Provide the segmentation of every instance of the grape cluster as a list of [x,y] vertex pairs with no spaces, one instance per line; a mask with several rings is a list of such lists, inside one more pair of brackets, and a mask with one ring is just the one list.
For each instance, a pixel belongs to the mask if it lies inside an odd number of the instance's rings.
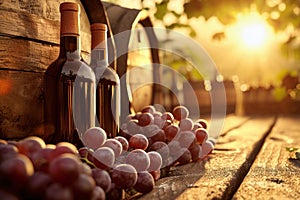
[[201,118],[195,121],[189,118],[189,110],[184,106],[176,106],[172,112],[161,112],[156,110],[154,106],[150,105],[145,107],[139,112],[128,116],[127,122],[122,125],[120,135],[126,138],[129,142],[132,141],[130,147],[143,149],[147,152],[154,151],[160,154],[162,158],[162,167],[172,166],[180,164],[187,164],[187,163],[199,160],[204,159],[211,153],[214,147],[214,141],[209,140],[208,127],[207,121]]
[[68,200],[75,199],[90,199],[97,200],[106,199],[105,194],[104,187],[98,186],[96,181],[93,177],[93,171],[87,164],[81,161],[77,149],[73,144],[66,142],[61,142],[55,145],[51,144],[47,144],[40,138],[35,136],[31,136],[16,142],[1,140],[0,143],[0,195],[1,199],[24,199],[28,200],[43,199],[51,200],[62,199]]
[[200,119],[194,122],[189,116],[189,110],[183,106],[176,106],[172,112],[163,112],[156,111],[155,107],[150,105],[145,107],[141,112],[129,115],[127,120],[121,127],[119,135],[114,138],[107,138],[107,134],[101,127],[94,127],[87,130],[81,139],[84,146],[79,148],[68,142],[62,142],[55,144],[47,144],[39,137],[31,136],[19,141],[10,141],[0,140],[0,195],[2,199],[45,199],[49,200],[62,199],[90,199],[94,200],[107,199],[123,199],[128,193],[137,192],[144,194],[149,192],[155,187],[155,181],[161,177],[161,169],[176,165],[188,163],[203,159],[213,150],[214,144],[208,140],[207,121]]

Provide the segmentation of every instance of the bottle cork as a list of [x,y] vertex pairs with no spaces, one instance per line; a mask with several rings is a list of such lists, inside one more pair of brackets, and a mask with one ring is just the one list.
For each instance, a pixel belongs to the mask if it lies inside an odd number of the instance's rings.
[[74,35],[79,36],[79,8],[78,4],[71,2],[65,2],[60,4],[61,20],[60,35],[63,36]]
[[91,25],[92,43],[91,41],[92,49],[96,48],[106,48],[106,39],[107,25],[102,23],[95,23]]

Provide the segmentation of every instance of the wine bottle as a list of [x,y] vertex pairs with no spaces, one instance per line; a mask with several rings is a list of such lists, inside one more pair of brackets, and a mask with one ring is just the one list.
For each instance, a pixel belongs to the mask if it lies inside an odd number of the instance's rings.
[[62,141],[66,141],[74,143],[80,143],[79,139],[88,128],[95,126],[95,85],[95,76],[93,70],[85,63],[81,59],[80,37],[79,22],[79,8],[78,4],[70,2],[65,2],[60,5],[61,18],[60,35],[60,50],[58,58],[48,67],[45,73],[45,141],[55,143]]
[[91,35],[92,39],[91,44],[92,45],[91,60],[90,66],[94,71],[96,79],[96,113],[98,120],[98,125],[102,128],[107,132],[108,137],[112,138],[116,136],[119,130],[120,106],[120,85],[119,78],[117,74],[109,65],[108,61],[107,36],[107,28],[106,24],[100,23],[95,23],[91,25]]

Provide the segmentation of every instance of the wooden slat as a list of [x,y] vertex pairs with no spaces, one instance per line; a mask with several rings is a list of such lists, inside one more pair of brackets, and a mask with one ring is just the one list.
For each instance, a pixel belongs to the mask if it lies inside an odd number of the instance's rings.
[[276,125],[264,144],[261,151],[258,155],[249,172],[245,178],[239,189],[234,197],[236,199],[300,199],[300,161],[295,159],[290,159],[295,155],[287,151],[286,152],[286,147],[300,147],[300,128],[299,124],[300,120],[300,116],[295,117],[280,117]]
[[233,129],[227,133],[224,137],[220,137],[218,141],[222,142],[215,147],[223,150],[215,150],[208,160],[198,162],[172,168],[169,176],[161,179],[157,181],[155,189],[151,193],[144,195],[141,199],[147,200],[154,199],[172,199],[176,198],[181,199],[229,199],[235,192],[242,179],[246,174],[258,151],[262,145],[264,139],[273,125],[275,117],[271,117],[267,118],[258,118],[252,119],[244,123],[241,127]]
[[[26,40],[31,40],[45,44],[59,45],[60,25],[60,18],[59,7],[60,3],[65,2],[62,0],[50,0],[46,3],[45,1],[41,0],[36,0],[34,7],[32,1],[26,2],[22,2],[25,4],[21,6],[17,4],[10,3],[10,5],[7,0],[2,6],[0,3],[0,14],[1,18],[0,35],[15,37],[20,37]],[[84,52],[89,53],[91,48],[90,35],[90,24],[84,9],[79,0],[70,0],[79,4],[81,8],[80,17],[80,27],[81,43],[81,47]]]
[[42,135],[43,133],[42,127],[43,119],[43,99],[42,95],[43,73],[37,73],[17,71],[0,70],[0,138],[11,139],[15,139],[20,138],[31,135]]
[[241,126],[249,120],[250,120],[251,117],[249,116],[243,116],[231,115],[227,115],[225,119],[221,134],[220,135],[220,136],[224,136],[229,132],[232,130],[239,128]]
[[0,7],[1,23],[0,29],[0,33],[15,36],[19,36],[38,40],[55,44],[59,44],[60,21],[55,20],[51,20],[43,18],[37,15],[31,14],[27,12],[23,11],[15,11],[10,9],[6,10],[4,7]]
[[0,36],[0,68],[5,69],[21,70],[25,71],[42,72],[47,68],[49,64],[53,62],[57,58],[59,51],[59,47],[55,46],[52,46],[48,44],[43,44],[27,40],[19,39],[15,39],[10,37],[6,37]]

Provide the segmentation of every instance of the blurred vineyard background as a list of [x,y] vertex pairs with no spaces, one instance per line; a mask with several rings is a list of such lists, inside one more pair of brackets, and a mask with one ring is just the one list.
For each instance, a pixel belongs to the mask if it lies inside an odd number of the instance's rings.
[[[155,27],[161,27],[172,30],[191,38],[200,44],[215,63],[220,76],[214,78],[215,72],[200,73],[188,61],[190,57],[200,62],[193,63],[201,67],[203,56],[181,44],[179,48],[172,44],[172,39],[168,36],[158,38],[162,49],[170,49],[186,57],[180,57],[174,54],[162,51],[160,55],[162,64],[172,67],[163,71],[163,82],[172,92],[165,90],[165,104],[171,107],[179,102],[183,102],[192,108],[194,103],[189,97],[191,91],[186,88],[187,84],[192,86],[199,102],[200,113],[206,114],[210,112],[209,87],[206,83],[215,79],[219,81],[223,79],[227,97],[227,113],[246,114],[261,114],[300,113],[300,9],[300,0],[232,0],[226,1],[218,0],[136,0],[129,3],[125,0],[110,0],[110,2],[129,8],[141,9],[151,17]],[[142,73],[138,69],[135,73]],[[133,91],[137,88],[132,87]]]

